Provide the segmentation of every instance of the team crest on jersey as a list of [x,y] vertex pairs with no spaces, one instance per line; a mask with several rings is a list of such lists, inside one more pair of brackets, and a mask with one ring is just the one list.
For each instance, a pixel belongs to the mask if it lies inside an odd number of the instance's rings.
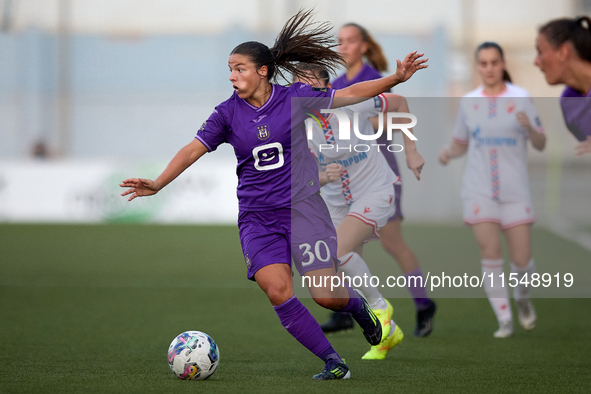
[[506,109],[509,114],[510,114],[515,110],[516,106],[515,102],[514,102],[511,100],[506,103]]
[[248,253],[244,255],[245,259],[245,263],[247,267],[247,269],[250,268],[251,264],[251,261],[249,257]]
[[268,124],[264,124],[256,127],[257,129],[257,135],[259,140],[266,140],[270,137],[270,133]]

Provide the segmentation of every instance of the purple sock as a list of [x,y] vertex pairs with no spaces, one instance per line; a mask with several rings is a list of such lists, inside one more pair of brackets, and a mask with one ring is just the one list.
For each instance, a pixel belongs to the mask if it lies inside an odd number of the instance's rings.
[[[431,301],[428,297],[426,289],[426,283],[424,283],[424,279],[421,268],[418,268],[410,272],[403,274],[406,278],[407,282],[407,287],[414,301],[416,309],[420,311],[426,309],[431,305]],[[416,279],[408,280],[411,276],[415,277],[419,276],[423,279],[419,280],[414,280]],[[422,282],[423,287],[419,286]]]
[[359,298],[357,293],[352,290],[349,286],[346,286],[349,294],[349,301],[347,305],[342,309],[337,312],[347,312],[353,314],[354,316],[359,314],[363,307],[363,301]]
[[274,307],[281,323],[293,337],[309,350],[324,361],[326,363],[330,358],[342,362],[340,357],[333,348],[323,332],[320,326],[304,305],[298,300],[295,295],[282,304]]

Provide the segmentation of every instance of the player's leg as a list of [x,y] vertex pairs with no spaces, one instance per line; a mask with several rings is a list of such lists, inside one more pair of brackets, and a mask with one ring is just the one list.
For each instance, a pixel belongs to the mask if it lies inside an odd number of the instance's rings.
[[322,331],[318,323],[306,308],[293,293],[291,269],[288,263],[265,265],[254,274],[254,278],[261,289],[266,293],[282,324],[290,334],[304,346],[331,367],[327,375],[324,370],[321,374],[315,376],[316,379],[331,379],[350,378],[350,371],[339,355],[334,349]]
[[481,258],[481,267],[485,278],[484,283],[484,288],[490,303],[499,323],[499,329],[493,335],[500,338],[511,336],[513,332],[512,317],[507,286],[502,286],[500,275],[503,274],[503,262],[500,238],[500,224],[493,222],[483,222],[472,225],[472,229],[480,250]]
[[[347,215],[336,229],[338,242],[337,256],[340,261],[339,268],[348,278],[362,278],[362,284],[358,287],[363,293],[373,309],[383,310],[387,308],[386,302],[377,288],[370,285],[371,273],[367,265],[360,255],[354,250],[377,231],[375,226],[354,216]],[[388,316],[387,323],[391,319]]]
[[329,309],[344,312],[349,312],[362,328],[364,335],[370,344],[375,345],[381,341],[382,331],[379,319],[375,316],[364,297],[360,297],[337,276],[336,269],[338,263],[337,254],[337,238],[336,231],[332,223],[328,209],[322,198],[318,193],[307,199],[296,203],[292,206],[291,231],[291,251],[296,267],[306,283],[314,285],[308,287],[311,295],[318,304]]
[[535,327],[536,315],[535,310],[530,299],[530,288],[529,284],[535,271],[535,264],[533,258],[531,258],[531,224],[521,224],[504,230],[506,240],[508,245],[511,261],[512,273],[517,274],[516,278],[518,282],[517,286],[513,288],[513,295],[517,306],[519,322],[525,330],[530,330]]
[[333,373],[332,378],[344,378],[349,377],[348,370],[325,336],[316,320],[294,294],[293,289],[291,270],[291,253],[289,241],[289,233],[291,217],[288,209],[265,212],[242,212],[238,222],[241,242],[247,268],[248,278],[256,281],[260,288],[265,292],[282,324],[291,335],[314,354],[327,363],[334,364],[338,375]]
[[[349,313],[332,312],[328,320],[321,324],[322,330],[326,333],[332,333],[352,329],[354,326],[354,320]],[[334,228],[338,228],[339,225],[349,212],[349,206],[339,206],[327,205]],[[342,264],[343,260],[339,263]]]
[[[337,255],[340,261],[339,269],[348,280],[361,290],[369,302],[372,309],[382,323],[383,337],[387,337],[391,328],[390,324],[393,308],[382,296],[377,288],[370,285],[371,273],[365,262],[355,250],[367,239],[373,235],[377,237],[379,228],[385,224],[388,218],[393,212],[392,200],[394,191],[392,185],[382,191],[361,196],[350,206],[328,206],[333,223],[336,228],[338,243]],[[320,325],[325,332],[335,332],[352,327],[352,321],[349,316],[338,313],[333,313],[328,321]]]
[[435,303],[428,297],[426,287],[424,281],[424,277],[417,258],[413,251],[405,242],[402,235],[401,226],[401,218],[400,214],[396,214],[388,222],[385,226],[380,229],[380,240],[384,249],[396,260],[407,280],[407,288],[413,299],[417,312],[417,320],[414,335],[418,337],[426,337],[432,332],[433,326],[433,319],[436,309]]

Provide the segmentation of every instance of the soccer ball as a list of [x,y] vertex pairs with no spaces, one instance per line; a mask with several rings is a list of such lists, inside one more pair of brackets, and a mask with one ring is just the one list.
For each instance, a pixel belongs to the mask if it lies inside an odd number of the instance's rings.
[[186,380],[204,380],[211,376],[218,367],[220,355],[219,349],[213,339],[208,335],[199,331],[186,331],[177,336],[172,342],[169,347],[168,354],[168,362],[172,371],[178,378]]

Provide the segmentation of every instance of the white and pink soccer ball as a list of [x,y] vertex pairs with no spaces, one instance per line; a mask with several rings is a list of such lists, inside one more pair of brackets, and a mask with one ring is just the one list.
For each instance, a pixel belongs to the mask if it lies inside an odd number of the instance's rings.
[[210,336],[200,331],[186,331],[177,336],[172,342],[169,347],[168,354],[168,362],[172,371],[178,378],[186,380],[205,380],[213,374],[219,364],[220,352],[216,344]]

